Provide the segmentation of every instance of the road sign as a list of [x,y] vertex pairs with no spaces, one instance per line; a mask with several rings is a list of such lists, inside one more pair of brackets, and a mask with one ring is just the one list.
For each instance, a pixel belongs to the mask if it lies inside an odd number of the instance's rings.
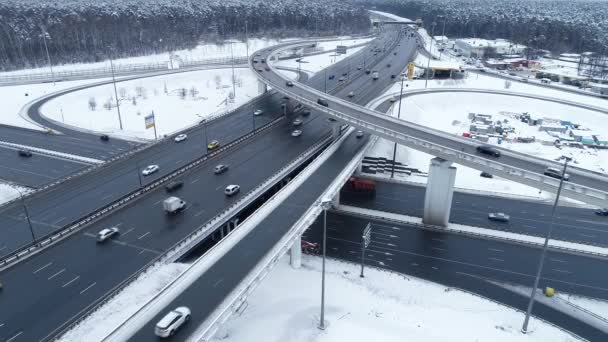
[[339,45],[336,48],[336,54],[346,54],[347,52],[347,46]]
[[367,248],[371,242],[371,223],[368,223],[368,224],[364,230],[363,237],[362,235],[364,246],[364,248]]
[[155,126],[155,118],[153,113],[145,117],[145,125],[146,129],[147,129],[151,128]]

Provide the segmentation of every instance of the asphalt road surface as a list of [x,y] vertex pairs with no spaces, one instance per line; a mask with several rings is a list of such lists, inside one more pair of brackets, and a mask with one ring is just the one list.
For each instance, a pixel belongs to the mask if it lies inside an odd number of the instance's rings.
[[[449,222],[544,237],[549,229],[552,205],[536,202],[509,198],[454,192]],[[399,214],[422,217],[424,210],[425,187],[376,181],[376,197],[372,198],[343,189],[340,200],[343,204]],[[559,206],[556,211],[554,228],[552,236],[556,239],[608,247],[608,217],[595,215],[594,210],[588,209]],[[488,220],[488,213],[503,212],[510,215],[510,221],[506,223],[496,222]]]
[[[304,118],[302,137],[291,137],[293,114],[269,130],[256,136],[240,146],[224,153],[181,177],[186,186],[174,194],[188,202],[187,210],[170,218],[162,212],[161,201],[168,196],[162,188],[152,192],[125,208],[116,211],[48,249],[0,273],[4,288],[0,296],[0,307],[14,307],[16,310],[0,310],[0,341],[17,336],[13,341],[35,341],[52,334],[72,317],[102,296],[162,252],[193,231],[286,164],[330,132],[330,125],[323,115],[315,111],[309,116]],[[57,229],[45,226],[59,215],[84,212],[88,201],[94,203],[104,196],[103,190],[119,192],[132,183],[137,184],[137,173],[127,168],[119,184],[111,173],[108,180],[99,180],[105,186],[84,184],[91,187],[66,198],[62,191],[54,201],[66,206],[59,209],[38,210],[35,215],[44,215],[41,221],[36,221],[36,229]],[[216,138],[245,122],[250,126],[253,108],[260,108],[259,104],[243,109],[244,120],[234,120],[235,116],[227,116],[226,121],[208,132]],[[176,150],[201,150],[201,135],[198,139],[191,137],[185,143],[168,142],[166,157],[188,158],[180,153],[169,153]],[[117,225],[122,232],[119,237],[104,244],[95,244],[95,235],[99,229]],[[231,198],[224,197],[223,190],[227,184],[240,184],[241,194]],[[362,146],[364,139],[353,139],[346,149],[351,152],[342,160],[350,160],[353,151]],[[230,165],[229,171],[219,176],[213,174],[212,170],[219,162]],[[271,120],[281,113],[266,109],[260,120]],[[348,68],[345,61],[331,68],[338,71]],[[365,84],[353,83],[344,86],[343,92]],[[341,171],[340,164],[332,164],[332,174]],[[320,86],[325,79],[317,77],[310,80]],[[12,217],[22,223],[22,217]],[[307,199],[311,194],[301,192]],[[26,236],[27,229],[19,231]]]
[[[427,230],[408,225],[361,218],[338,212],[329,212],[327,227],[327,256],[357,263],[361,262],[362,231],[369,222],[372,226],[371,243],[365,253],[366,264],[395,271],[446,285],[465,289],[525,311],[528,299],[490,283],[486,280],[532,287],[541,249],[498,241],[488,240],[436,231]],[[608,299],[607,278],[604,271],[607,259],[549,251],[539,287],[552,286],[558,291],[599,298]],[[532,313],[592,341],[604,341],[606,336],[600,331],[578,320],[536,302]],[[321,215],[306,233],[303,239],[313,242],[322,242],[323,220]]]

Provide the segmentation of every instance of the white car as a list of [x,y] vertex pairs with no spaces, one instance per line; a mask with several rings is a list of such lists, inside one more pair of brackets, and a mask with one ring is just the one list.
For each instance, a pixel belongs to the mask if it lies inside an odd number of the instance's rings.
[[159,170],[159,166],[157,165],[149,165],[142,171],[142,175],[147,176],[158,171]]
[[293,125],[296,126],[298,126],[302,124],[304,122],[300,119],[296,119],[293,121]]
[[253,114],[254,116],[258,116],[263,114],[263,110],[259,109],[255,110]]
[[181,142],[187,139],[188,136],[185,134],[181,134],[177,135],[174,139],[175,142]]
[[297,137],[301,135],[302,135],[302,131],[300,130],[295,130],[290,134],[294,137]]
[[155,326],[155,334],[159,337],[164,338],[168,337],[173,336],[177,329],[178,329],[185,323],[189,321],[191,313],[190,309],[186,307],[178,307],[165,315]]
[[97,238],[97,242],[103,242],[115,235],[120,233],[118,227],[112,227],[110,228],[105,228],[98,232]]
[[231,196],[239,192],[240,190],[240,186],[238,185],[228,185],[225,189],[225,195],[230,196]]

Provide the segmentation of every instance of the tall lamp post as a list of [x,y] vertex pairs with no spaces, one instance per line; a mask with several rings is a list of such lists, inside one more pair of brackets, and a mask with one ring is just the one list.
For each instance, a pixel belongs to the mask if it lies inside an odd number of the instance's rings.
[[[447,17],[444,15],[440,15],[439,18],[443,18],[443,22],[442,35],[442,40],[445,35],[445,29],[446,21]],[[439,58],[440,60],[442,55],[442,50],[439,50],[440,53]]]
[[326,247],[327,225],[327,210],[331,208],[332,200],[328,198],[324,198],[321,202],[321,206],[324,211],[323,239],[322,254],[322,278],[321,301],[321,307],[320,320],[318,328],[322,330],[326,328],[324,316],[325,296],[325,274],[326,252]]
[[[406,75],[402,73],[401,76],[401,82],[400,93],[398,109],[398,119],[400,119],[400,117],[402,102],[404,83],[404,81],[406,77]],[[397,144],[395,141],[394,145],[393,158],[392,163],[391,174],[391,178],[394,178],[395,165],[396,161],[396,152]]]
[[525,317],[523,325],[521,330],[525,335],[528,331],[528,326],[530,317],[535,299],[535,297],[539,281],[543,268],[547,250],[549,240],[551,236],[553,230],[555,215],[556,208],[559,200],[560,194],[562,189],[568,163],[572,159],[568,157],[564,157],[565,161],[561,175],[558,189],[552,209],[549,229],[545,238],[534,283],[532,290]]
[[42,28],[41,26],[43,40],[49,66],[50,68],[51,76],[53,80],[53,84],[55,84],[55,79],[51,61],[50,56],[48,49],[47,43],[47,39],[51,40],[52,39],[50,35],[43,26]]
[[233,95],[233,99],[234,101],[236,97],[235,78],[234,63],[233,44],[232,40],[230,44],[231,48],[231,61],[232,77]]
[[430,70],[429,72],[430,67],[430,63],[432,56],[432,47],[433,43],[434,29],[436,25],[436,23],[434,20],[431,25],[432,25],[432,30],[431,37],[430,35],[431,41],[429,51],[429,55],[427,64],[426,77],[425,84],[425,88],[427,88],[427,84],[429,79]]
[[[116,82],[113,64],[113,56],[110,56],[110,63],[111,67],[112,81],[115,94],[116,101],[116,105],[119,123],[120,130],[123,130],[122,120],[121,116],[119,100],[117,92]],[[112,48],[110,49],[113,53],[116,50]]]
[[197,114],[196,115],[203,120],[199,121],[201,122],[199,123],[203,125],[203,132],[205,139],[205,151],[207,151],[208,144],[207,127],[207,119],[203,118],[201,115]]
[[34,244],[36,243],[36,239],[29,213],[29,211],[26,205],[23,192],[16,187],[12,188],[18,192],[20,196],[20,200],[22,204],[26,218],[29,228],[32,238],[32,240]]

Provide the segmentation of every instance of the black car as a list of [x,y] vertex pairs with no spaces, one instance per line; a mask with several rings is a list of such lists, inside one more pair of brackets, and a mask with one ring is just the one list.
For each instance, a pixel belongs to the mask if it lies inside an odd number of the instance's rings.
[[308,116],[312,113],[311,112],[310,110],[306,110],[302,112],[302,115],[304,116]]
[[390,63],[386,65],[386,66],[390,68],[392,65]]
[[342,76],[347,76],[348,74],[349,73],[346,72],[342,73]]
[[335,78],[335,75],[331,75],[327,78],[329,79],[330,79],[330,80]]
[[19,150],[18,153],[19,156],[24,157],[31,157],[32,155],[32,153],[28,150]]
[[291,87],[295,86],[294,85],[292,81],[287,81],[286,84],[286,86]]
[[317,101],[318,104],[323,106],[327,107],[329,106],[327,101],[325,99],[319,98]]
[[370,69],[366,69],[365,73],[368,74],[372,73],[371,72],[371,70]]
[[479,175],[482,177],[487,178],[493,178],[493,175],[487,172],[483,172]]
[[395,79],[396,77],[395,73],[394,75],[393,73],[391,76],[391,79]]
[[182,187],[183,185],[183,181],[172,181],[166,185],[165,188],[167,192],[171,192],[176,190]]
[[105,134],[100,136],[100,140],[104,141],[108,141],[109,140],[109,136]]
[[494,157],[500,157],[501,155],[500,151],[499,151],[492,147],[484,145],[480,145],[482,146],[477,146],[476,149],[478,153],[490,155]]
[[603,216],[608,216],[608,209],[606,208],[602,208],[604,209],[599,209],[595,211],[596,215]]

